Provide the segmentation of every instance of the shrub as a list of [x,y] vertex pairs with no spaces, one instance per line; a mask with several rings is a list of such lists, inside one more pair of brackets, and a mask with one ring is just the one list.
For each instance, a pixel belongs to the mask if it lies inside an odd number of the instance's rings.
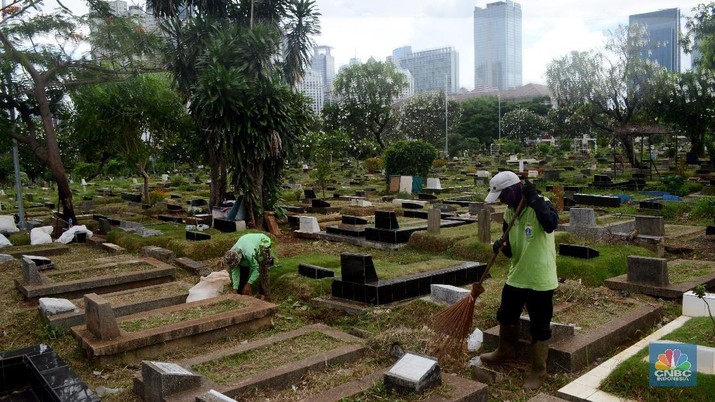
[[169,182],[170,186],[175,187],[177,187],[185,183],[185,180],[183,176],[177,175],[172,175],[170,178]]
[[73,170],[74,175],[79,179],[83,178],[87,178],[96,173],[98,167],[96,164],[92,163],[78,162],[75,166]]
[[384,161],[382,158],[378,157],[373,157],[371,158],[367,158],[365,161],[365,167],[369,173],[376,173],[382,170],[384,166]]
[[692,210],[691,215],[696,218],[707,218],[715,216],[715,198],[701,198],[696,201],[695,205]]
[[447,160],[443,159],[437,159],[433,161],[432,166],[433,168],[437,169],[442,168],[448,164]]
[[394,175],[401,175],[426,177],[433,162],[437,155],[437,150],[431,145],[423,141],[403,141],[397,142],[386,149],[384,153],[385,167],[387,176]]

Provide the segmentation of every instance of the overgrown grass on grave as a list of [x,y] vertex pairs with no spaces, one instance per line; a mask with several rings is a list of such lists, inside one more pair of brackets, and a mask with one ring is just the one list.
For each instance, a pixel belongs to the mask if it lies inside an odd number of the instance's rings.
[[247,302],[235,299],[227,299],[215,303],[187,308],[166,314],[141,317],[133,320],[121,321],[118,324],[120,328],[128,332],[134,332],[147,330],[186,321],[219,314],[229,311],[245,308],[248,304]]
[[425,390],[421,393],[412,393],[401,395],[386,389],[383,382],[380,381],[369,389],[350,397],[340,399],[341,402],[375,402],[379,401],[402,402],[430,399],[440,400],[452,398],[454,391],[454,386],[446,382],[436,387]]
[[230,355],[204,363],[195,365],[191,368],[217,384],[227,384],[241,378],[245,378],[266,370],[313,356],[321,352],[336,348],[345,344],[345,342],[319,332],[310,333],[237,354]]
[[[642,350],[619,365],[606,379],[600,386],[601,390],[622,397],[645,402],[678,401],[712,401],[712,392],[715,388],[715,375],[707,375],[697,372],[697,387],[650,387],[649,382],[649,374],[650,363],[643,360],[649,355],[647,347]],[[699,317],[691,319],[682,326],[664,337],[666,340],[710,346],[715,346],[715,339],[712,328],[713,324],[709,317]]]
[[599,257],[588,259],[583,259],[572,257],[557,255],[556,264],[559,277],[580,280],[585,284],[589,286],[601,286],[606,279],[627,273],[627,257],[630,255],[637,255],[651,257],[656,257],[655,252],[638,246],[622,244],[598,243],[588,244],[600,252]]

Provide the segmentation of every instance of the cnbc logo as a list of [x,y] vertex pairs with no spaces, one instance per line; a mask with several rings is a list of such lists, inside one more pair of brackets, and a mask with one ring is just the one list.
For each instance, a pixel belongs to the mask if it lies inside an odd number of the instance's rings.
[[696,366],[697,360],[697,346],[692,344],[670,343],[650,343],[649,348],[650,386],[669,386],[673,387],[696,386],[697,382]]

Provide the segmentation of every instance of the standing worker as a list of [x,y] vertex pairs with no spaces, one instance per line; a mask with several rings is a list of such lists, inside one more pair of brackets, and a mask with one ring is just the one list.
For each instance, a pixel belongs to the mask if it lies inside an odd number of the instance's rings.
[[269,237],[261,233],[249,233],[240,237],[237,241],[223,257],[223,262],[228,268],[231,275],[232,288],[236,290],[238,294],[251,295],[256,282],[260,280],[259,285],[261,285],[259,291],[261,298],[265,298],[268,294],[268,280],[266,272],[262,272],[261,267],[265,266],[266,268],[273,264],[273,258],[271,254],[272,241]]
[[501,296],[501,303],[497,313],[497,319],[500,325],[498,346],[495,351],[480,355],[480,360],[486,364],[496,364],[516,357],[516,348],[519,336],[520,316],[525,305],[530,319],[530,329],[532,341],[532,368],[524,383],[524,388],[532,390],[541,387],[547,375],[548,341],[551,337],[550,323],[553,315],[553,294],[558,285],[554,236],[553,231],[558,227],[558,214],[549,200],[538,194],[534,185],[527,181],[523,185],[516,173],[505,171],[497,174],[490,181],[490,191],[485,200],[488,204],[499,200],[509,206],[504,216],[503,232],[507,230],[507,223],[512,219],[522,198],[526,198],[526,203],[508,235],[508,240],[502,245],[498,239],[492,248],[495,254],[500,250],[512,260]]

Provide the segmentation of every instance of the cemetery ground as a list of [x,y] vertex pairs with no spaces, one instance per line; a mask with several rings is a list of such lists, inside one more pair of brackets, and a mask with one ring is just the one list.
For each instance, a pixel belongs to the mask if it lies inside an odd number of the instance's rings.
[[[281,220],[281,234],[273,235],[278,265],[270,271],[272,302],[278,306],[268,329],[244,331],[221,340],[168,350],[153,361],[190,362],[210,354],[235,349],[319,323],[357,336],[367,348],[359,359],[333,363],[318,374],[306,374],[285,386],[246,391],[240,400],[292,401],[310,397],[375,372],[383,372],[396,361],[390,353],[396,343],[404,350],[429,355],[438,355],[439,338],[426,325],[446,306],[420,297],[378,306],[355,303],[363,313],[352,314],[315,303],[316,298],[330,298],[332,278],[312,279],[297,274],[299,263],[322,267],[340,276],[341,253],[371,254],[380,281],[416,275],[468,261],[487,262],[491,255],[491,243],[479,243],[476,223],[441,228],[439,234],[420,231],[413,233],[406,244],[394,249],[370,248],[313,237],[297,237],[289,223]],[[584,259],[559,255],[556,261],[561,282],[555,294],[555,322],[574,325],[576,334],[588,334],[642,307],[662,308],[660,317],[635,338],[645,336],[681,315],[681,302],[625,291],[612,290],[603,285],[607,279],[628,273],[628,256],[661,257],[674,262],[669,265],[671,284],[683,283],[713,271],[710,267],[688,261],[715,261],[715,238],[705,235],[705,226],[713,225],[711,185],[702,185],[682,202],[664,202],[661,210],[640,208],[637,203],[654,198],[639,191],[587,187],[588,180],[562,173],[585,194],[618,194],[626,196],[621,207],[595,207],[595,225],[606,228],[599,238],[580,238],[577,233],[558,230],[556,243],[587,245],[600,252],[598,258]],[[243,232],[223,232],[212,227],[203,231],[211,236],[211,240],[186,240],[186,222],[198,224],[202,211],[186,212],[187,200],[208,198],[207,186],[200,179],[164,184],[158,178],[152,193],[160,202],[142,207],[140,202],[122,200],[121,193],[135,191],[128,179],[77,187],[75,197],[84,215],[77,224],[85,224],[98,236],[127,250],[118,254],[89,244],[70,243],[62,253],[51,256],[57,276],[68,270],[67,280],[78,279],[77,269],[86,270],[85,275],[100,275],[99,263],[139,257],[144,246],[160,247],[204,264],[212,271],[221,271],[220,258]],[[108,401],[141,400],[132,390],[132,380],[142,368],[139,362],[114,362],[104,365],[93,365],[69,330],[50,325],[38,315],[37,302],[26,298],[16,289],[15,280],[22,280],[21,262],[0,263],[0,302],[5,306],[0,317],[0,350],[12,350],[40,343],[48,343],[91,389],[107,388],[120,390],[101,399]],[[298,362],[310,355],[359,342],[339,340],[315,330],[234,356],[191,366],[219,383],[229,383],[275,367]],[[336,211],[297,213],[302,216],[316,217],[321,230],[341,223],[341,215],[361,216],[374,226],[374,210],[394,210],[401,228],[422,220],[403,216],[409,210],[384,197],[385,183],[378,173],[352,177],[356,184],[335,182],[335,190],[326,191],[327,200]],[[634,338],[610,348],[608,352],[574,371],[561,370],[551,373],[544,387],[535,393],[521,389],[527,363],[515,362],[495,369],[501,380],[489,385],[489,400],[527,400],[539,393],[557,395],[559,389],[635,342]],[[647,387],[647,368],[642,352],[618,368],[601,389],[633,400],[699,400],[700,394],[655,392]],[[474,163],[465,163],[438,172],[445,190],[435,194],[441,205],[453,205],[460,214],[467,211],[461,205],[444,203],[449,200],[481,201],[486,193],[485,185],[473,186]],[[500,255],[476,306],[472,326],[486,331],[497,325],[495,316],[509,261]],[[637,216],[662,216],[666,222],[661,251],[640,240],[608,231],[609,227]],[[142,294],[107,296],[113,306],[146,297],[158,300],[197,284],[199,275],[177,266],[173,280]],[[390,393],[379,383],[345,400],[419,400],[441,395],[449,398],[457,388],[448,382],[422,395],[399,396]],[[698,319],[673,336],[678,340],[714,346],[711,321]],[[48,223],[51,209],[37,203],[53,197],[52,191],[32,187],[27,217]],[[457,356],[440,359],[443,372],[473,378],[467,362],[479,353],[464,351]],[[148,238],[115,225],[103,236],[94,215],[137,224],[162,233]],[[41,248],[30,245],[26,233],[8,236],[14,245],[0,253],[30,254]],[[349,199],[329,198],[335,191],[346,197],[366,189],[373,206],[354,206]],[[286,190],[283,196],[286,205],[305,207],[310,205],[297,190]],[[490,226],[492,240],[501,234],[500,205]],[[311,182],[307,174],[293,168],[290,178],[297,183]],[[552,199],[549,187],[559,182],[538,182],[539,189]],[[183,223],[164,221],[161,215],[188,217]],[[396,199],[417,200],[415,195],[403,193],[390,195]],[[168,323],[143,320],[132,323],[152,327]],[[12,203],[12,191],[0,199],[4,206]],[[561,223],[569,223],[569,212],[560,212]],[[712,376],[703,376],[703,384],[712,384]],[[179,205],[183,211],[176,213],[168,205]],[[692,333],[701,334],[696,340],[684,336]],[[84,300],[75,298],[80,308]],[[43,249],[59,248],[54,244]]]

